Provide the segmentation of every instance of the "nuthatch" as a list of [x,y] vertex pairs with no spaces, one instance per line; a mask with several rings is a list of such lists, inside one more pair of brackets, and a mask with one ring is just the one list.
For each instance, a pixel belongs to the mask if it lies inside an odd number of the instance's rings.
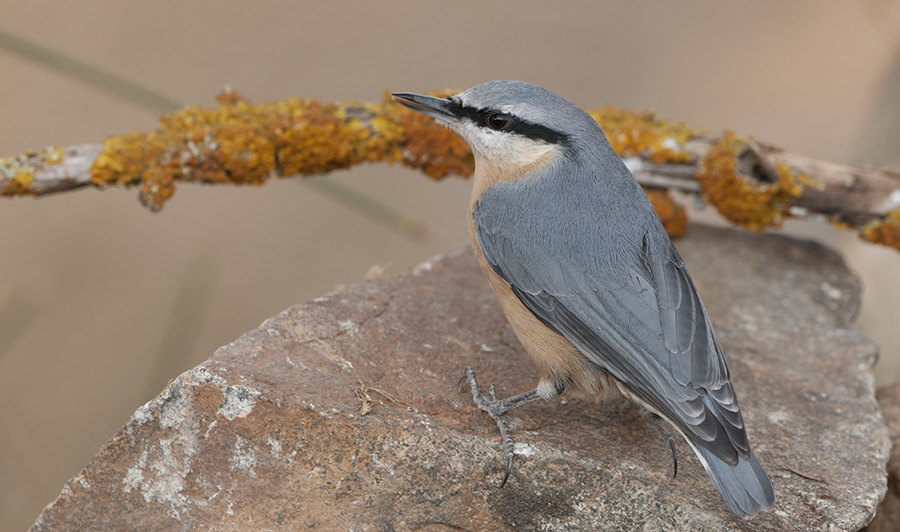
[[750,446],[725,359],[704,307],[684,263],[665,232],[646,195],[611,146],[596,121],[576,105],[540,87],[519,81],[492,81],[445,99],[406,93],[393,94],[395,100],[450,127],[467,140],[477,164],[468,212],[469,234],[479,262],[512,327],[541,375],[536,390],[501,400],[479,394],[472,370],[465,371],[477,405],[496,420],[502,432],[508,477],[513,455],[504,414],[515,407],[540,398],[549,400],[564,392],[603,401],[624,396],[667,421],[684,437],[710,475],[730,510],[743,518],[774,505],[774,488]]

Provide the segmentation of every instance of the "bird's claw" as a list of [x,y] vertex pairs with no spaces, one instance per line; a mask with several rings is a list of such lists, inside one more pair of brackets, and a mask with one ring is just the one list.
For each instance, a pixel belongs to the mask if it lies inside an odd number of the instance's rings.
[[678,466],[678,462],[675,444],[674,438],[669,434],[668,441],[671,450],[673,462],[673,474],[672,478],[675,479],[677,476]]
[[650,414],[649,420],[651,425],[663,436],[665,436],[671,451],[673,463],[673,473],[672,477],[673,479],[677,477],[678,466],[678,462],[675,441],[667,424],[658,414]]
[[502,489],[506,483],[510,475],[513,463],[514,454],[510,453],[507,457],[507,465],[504,476],[498,488],[498,489]]
[[467,367],[458,385],[458,391],[461,391],[464,380],[469,384],[475,405],[490,416],[495,422],[501,434],[503,454],[507,464],[504,476],[499,486],[500,489],[505,485],[511,473],[514,457],[514,442],[509,433],[509,426],[504,417],[510,408],[508,401],[496,400],[493,383],[490,387],[490,399],[480,391],[472,368]]

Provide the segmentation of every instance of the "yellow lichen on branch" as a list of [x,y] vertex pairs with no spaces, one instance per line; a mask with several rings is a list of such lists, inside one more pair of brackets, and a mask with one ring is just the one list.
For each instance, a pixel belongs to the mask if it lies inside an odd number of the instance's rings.
[[688,220],[685,208],[674,201],[666,191],[658,189],[644,189],[662,223],[665,230],[670,237],[676,237],[681,236],[686,233]]
[[[284,101],[251,103],[232,91],[219,95],[217,108],[191,106],[161,117],[158,130],[137,131],[108,138],[102,143],[48,149],[0,160],[0,195],[41,195],[88,186],[139,186],[141,200],[155,212],[172,196],[178,181],[261,185],[271,176],[322,174],[368,162],[401,163],[436,179],[452,174],[467,177],[474,172],[474,159],[464,140],[432,119],[391,101],[387,91],[380,103],[337,102],[325,104],[311,98],[292,98]],[[685,231],[686,213],[665,191],[699,192],[730,221],[756,231],[780,226],[786,216],[822,213],[833,223],[859,228],[862,238],[900,249],[900,174],[886,170],[865,169],[802,157],[774,146],[737,138],[731,131],[716,139],[693,127],[660,119],[652,111],[636,112],[606,106],[588,112],[604,131],[613,149],[623,157],[645,189],[667,230],[673,237]],[[457,91],[447,90],[430,94],[447,97]]]
[[682,123],[672,123],[657,117],[653,111],[638,112],[607,106],[588,112],[598,123],[606,135],[613,149],[622,157],[641,156],[655,163],[687,163],[691,161],[691,154],[682,149],[685,142],[692,137],[700,134],[701,130]]
[[[437,180],[451,174],[467,177],[474,172],[474,159],[466,143],[457,134],[428,117],[393,102],[386,91],[381,103],[323,103],[311,98],[291,98],[284,101],[252,103],[230,90],[217,97],[219,106],[210,109],[193,105],[161,117],[158,130],[136,131],[107,138],[91,166],[87,179],[78,182],[98,186],[139,186],[141,202],[157,212],[172,195],[178,181],[260,185],[273,175],[283,176],[323,174],[366,162],[402,163]],[[614,149],[624,156],[640,156],[659,163],[690,161],[690,154],[680,149],[684,142],[699,131],[683,124],[672,124],[648,112],[639,113],[606,106],[590,112],[608,135]],[[7,178],[3,192],[8,195],[29,194],[36,154],[29,153],[10,159],[0,166]],[[663,190],[647,192],[668,228],[676,234],[683,232],[686,215]],[[61,161],[62,153],[57,147],[42,157]],[[458,91],[448,90],[430,93],[434,96],[448,96]]]
[[733,132],[727,131],[700,162],[696,176],[706,201],[715,206],[725,218],[753,231],[761,231],[771,227],[780,227],[785,216],[789,215],[790,199],[801,196],[803,189],[799,180],[785,164],[780,163],[776,165],[777,183],[756,184],[738,172],[738,157],[745,145],[742,139],[735,137]]
[[[322,174],[366,162],[401,163],[436,179],[452,174],[467,177],[474,171],[474,160],[468,147],[458,135],[427,117],[391,102],[387,92],[380,104],[333,103],[326,105],[310,98],[252,104],[232,91],[218,96],[219,106],[215,108],[189,107],[161,117],[159,129],[149,132],[138,131],[108,138],[92,169],[93,185],[140,185],[141,200],[153,210],[159,210],[172,193],[178,180],[209,183],[262,184],[271,175],[285,176]],[[686,162],[691,156],[678,147],[698,130],[682,124],[670,124],[649,112],[639,113],[606,107],[591,112],[607,133],[615,150],[624,155],[643,155],[656,162]],[[456,92],[449,90],[431,94],[445,96]],[[671,201],[664,204],[674,214]],[[663,202],[663,197],[657,194],[657,203]]]
[[450,131],[419,114],[391,102],[387,93],[382,104],[336,103],[325,105],[312,98],[253,104],[231,91],[219,96],[219,106],[211,109],[192,106],[162,117],[159,129],[151,132],[134,132],[109,138],[92,168],[91,182],[96,185],[141,185],[141,200],[153,210],[158,210],[173,193],[176,181],[193,181],[209,183],[262,184],[273,174],[281,176],[322,174],[366,162],[399,162],[437,178],[453,173],[465,176],[472,174],[474,163],[465,143]]
[[[406,139],[404,164],[422,171],[430,177],[437,179],[453,173],[468,178],[474,171],[474,158],[466,142],[458,135],[448,128],[440,125],[433,119],[404,107],[405,111],[400,118],[400,125],[404,129]],[[459,92],[448,90],[437,93],[429,93],[433,96],[445,97]]]
[[862,238],[867,241],[892,247],[900,251],[900,209],[892,211],[881,220],[871,222],[863,226],[861,230]]
[[[214,108],[191,106],[161,117],[159,129],[146,132],[136,131],[108,138],[90,169],[90,183],[96,186],[139,186],[141,201],[156,212],[173,195],[177,181],[261,185],[272,175],[282,176],[323,174],[365,162],[401,163],[436,179],[452,174],[468,177],[474,170],[474,159],[467,145],[457,134],[426,116],[391,102],[387,91],[381,103],[323,103],[311,98],[291,98],[285,101],[252,103],[231,90],[217,97],[219,105]],[[691,154],[683,149],[685,141],[701,132],[695,128],[662,120],[651,111],[635,112],[609,106],[589,111],[605,132],[614,150],[624,157],[641,157],[658,164],[691,162]],[[648,189],[648,194],[667,230],[674,236],[684,233],[687,218],[684,210],[662,189]],[[30,174],[27,165],[21,165],[3,191],[10,195],[27,192]],[[447,97],[457,91],[447,90],[430,94]]]

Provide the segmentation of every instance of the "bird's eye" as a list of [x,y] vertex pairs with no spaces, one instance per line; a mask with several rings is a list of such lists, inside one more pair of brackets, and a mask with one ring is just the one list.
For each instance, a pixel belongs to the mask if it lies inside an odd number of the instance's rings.
[[509,116],[503,113],[492,113],[488,118],[487,122],[490,128],[495,130],[499,130],[506,126],[509,120]]

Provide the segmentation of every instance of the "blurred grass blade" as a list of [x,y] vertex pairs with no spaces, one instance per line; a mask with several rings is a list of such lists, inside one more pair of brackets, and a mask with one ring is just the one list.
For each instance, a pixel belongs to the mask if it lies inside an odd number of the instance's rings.
[[94,87],[105,91],[126,100],[159,113],[172,112],[182,107],[179,103],[159,94],[141,87],[121,78],[114,76],[96,68],[22,38],[9,33],[0,29],[0,48],[23,57],[31,61],[45,66],[52,70],[66,74]]
[[43,309],[43,304],[36,304],[23,294],[21,287],[17,287],[6,301],[0,304],[0,361],[2,361],[7,352],[27,330],[37,318]]
[[203,325],[210,312],[215,295],[221,264],[217,250],[207,249],[194,252],[180,281],[172,308],[167,314],[169,320],[162,333],[159,347],[148,377],[143,400],[149,400],[156,396],[168,385],[169,381],[190,368],[191,355],[198,344]]
[[320,191],[326,193],[369,218],[382,224],[396,232],[424,245],[428,245],[432,240],[432,234],[425,224],[375,199],[370,196],[326,176],[315,176],[302,179],[302,182],[308,183]]

